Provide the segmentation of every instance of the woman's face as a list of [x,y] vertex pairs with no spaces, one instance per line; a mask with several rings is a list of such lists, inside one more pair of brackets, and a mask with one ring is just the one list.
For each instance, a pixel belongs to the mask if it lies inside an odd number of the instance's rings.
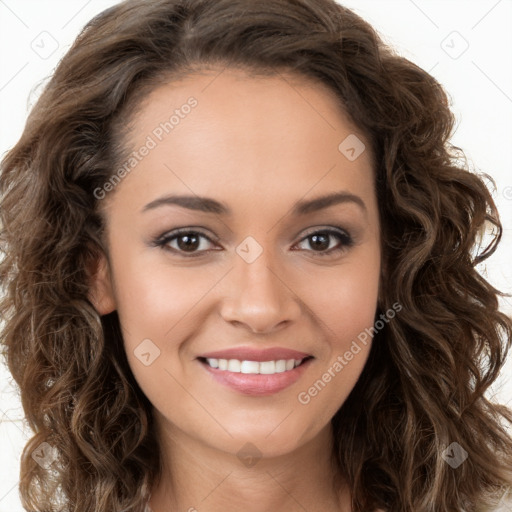
[[[356,383],[366,361],[371,343],[363,344],[357,336],[373,325],[377,302],[380,267],[379,223],[370,153],[364,138],[338,109],[331,91],[287,75],[268,78],[253,78],[229,69],[194,76],[155,89],[135,118],[129,145],[136,154],[115,171],[120,179],[95,192],[98,197],[113,187],[104,200],[110,268],[98,274],[93,294],[99,313],[118,310],[128,360],[137,382],[154,407],[158,423],[171,434],[178,432],[209,446],[235,454],[248,442],[267,456],[289,453],[323,432]],[[338,193],[336,201],[318,199]]]

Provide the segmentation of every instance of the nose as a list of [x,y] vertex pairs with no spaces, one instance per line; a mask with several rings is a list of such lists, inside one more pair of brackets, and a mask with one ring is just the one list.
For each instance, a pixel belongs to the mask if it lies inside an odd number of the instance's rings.
[[270,257],[269,251],[264,251],[253,263],[248,263],[241,258],[235,259],[235,266],[229,274],[224,298],[222,302],[220,313],[224,320],[238,326],[242,326],[254,333],[271,333],[292,323],[298,319],[301,312],[300,299],[293,290],[293,283],[289,283],[284,274]]

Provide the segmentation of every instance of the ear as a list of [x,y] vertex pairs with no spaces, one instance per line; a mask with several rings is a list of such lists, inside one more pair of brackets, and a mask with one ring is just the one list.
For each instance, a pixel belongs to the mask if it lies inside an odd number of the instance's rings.
[[90,284],[88,296],[98,313],[102,316],[112,312],[116,309],[116,305],[111,278],[110,266],[106,256],[102,252],[97,258],[91,266],[89,271],[90,279]]

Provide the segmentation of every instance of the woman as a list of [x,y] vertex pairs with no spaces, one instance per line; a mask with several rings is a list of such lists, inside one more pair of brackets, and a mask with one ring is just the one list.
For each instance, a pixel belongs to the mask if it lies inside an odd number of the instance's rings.
[[[512,422],[512,411],[487,401],[484,394],[503,366],[512,336],[512,321],[498,311],[498,292],[474,268],[495,251],[502,229],[493,200],[482,180],[459,165],[448,141],[454,121],[443,89],[430,75],[384,46],[367,22],[330,0],[273,1],[127,0],[93,18],[65,56],[30,115],[22,138],[1,162],[2,218],[3,342],[10,370],[20,387],[25,414],[35,433],[22,454],[20,490],[24,506],[30,510],[111,511],[173,510],[492,511],[512,481],[512,440],[503,421]],[[479,235],[489,222],[498,232],[490,244],[478,252]]]

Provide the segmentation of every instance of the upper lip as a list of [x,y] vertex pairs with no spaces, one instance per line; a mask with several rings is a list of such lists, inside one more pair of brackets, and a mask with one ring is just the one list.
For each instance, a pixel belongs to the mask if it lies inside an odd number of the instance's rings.
[[310,354],[298,351],[280,347],[261,349],[246,347],[236,347],[227,349],[210,352],[199,356],[200,357],[208,359],[212,358],[217,359],[232,359],[254,361],[286,360],[293,359],[299,360],[310,356]]

